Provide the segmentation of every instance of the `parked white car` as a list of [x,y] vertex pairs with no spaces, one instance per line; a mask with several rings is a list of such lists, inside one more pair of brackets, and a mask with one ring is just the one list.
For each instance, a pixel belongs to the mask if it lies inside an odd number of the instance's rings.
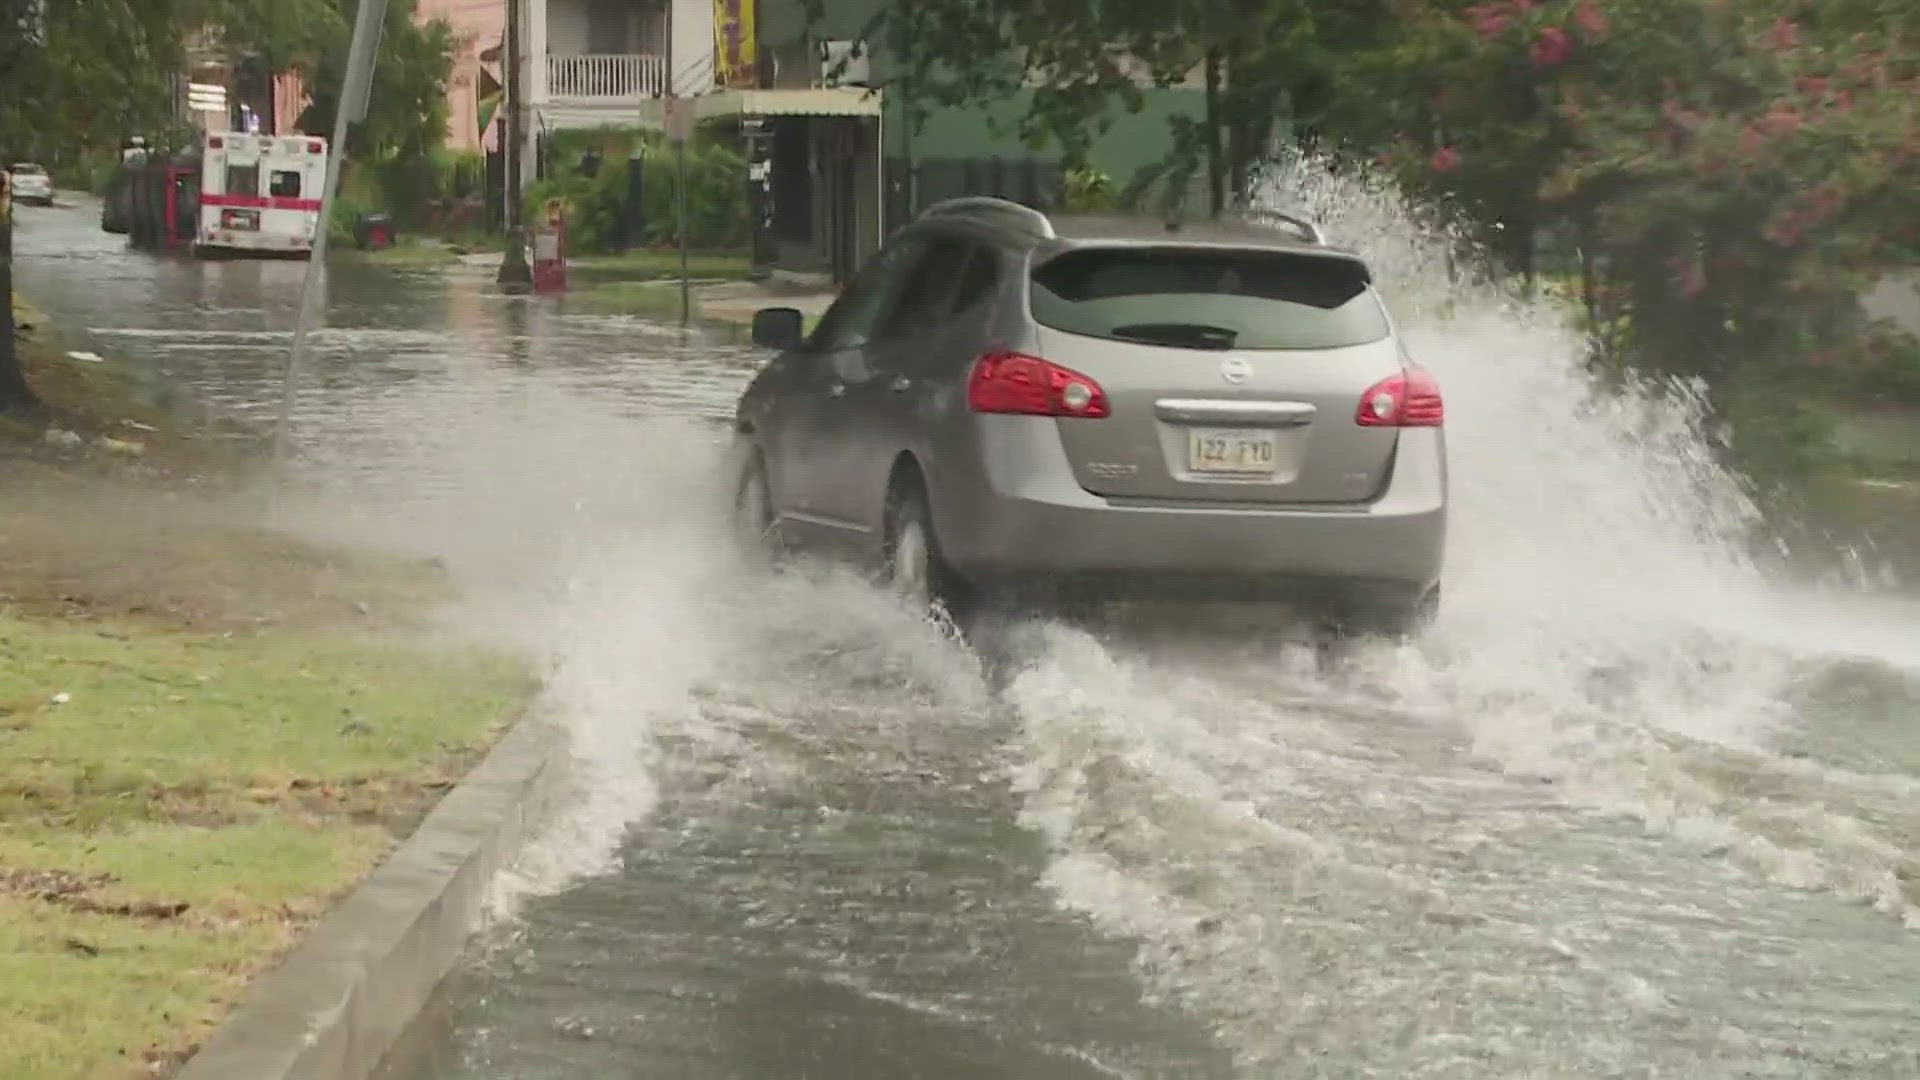
[[52,180],[43,167],[33,163],[22,162],[13,164],[7,171],[8,181],[12,199],[17,202],[49,206],[54,204],[55,190]]

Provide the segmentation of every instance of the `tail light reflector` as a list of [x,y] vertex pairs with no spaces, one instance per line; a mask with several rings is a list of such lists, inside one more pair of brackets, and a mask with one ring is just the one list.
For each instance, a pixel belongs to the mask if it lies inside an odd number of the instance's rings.
[[1441,427],[1444,420],[1444,405],[1439,385],[1432,375],[1420,368],[1410,369],[1379,382],[1364,393],[1356,414],[1356,423],[1364,427]]
[[971,411],[978,413],[1090,418],[1105,418],[1112,413],[1105,391],[1092,378],[1048,361],[1016,352],[998,351],[986,354],[976,361],[968,381],[968,403]]
[[207,144],[210,149],[221,149],[224,145],[224,138],[217,136],[212,136],[207,139]]
[[312,140],[307,143],[307,149],[310,154],[320,154],[324,152],[324,144],[319,140]]

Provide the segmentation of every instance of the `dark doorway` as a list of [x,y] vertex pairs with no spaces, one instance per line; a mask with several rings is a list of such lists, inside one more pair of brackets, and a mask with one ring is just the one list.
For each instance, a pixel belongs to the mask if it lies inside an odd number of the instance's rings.
[[814,186],[810,158],[809,134],[812,121],[806,117],[772,118],[771,181],[774,208],[772,233],[776,240],[800,244],[810,243],[814,235]]

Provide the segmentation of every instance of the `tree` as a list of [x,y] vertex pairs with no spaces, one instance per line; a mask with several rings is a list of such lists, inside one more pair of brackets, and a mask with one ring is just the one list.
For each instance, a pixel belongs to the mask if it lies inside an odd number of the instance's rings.
[[[179,46],[175,7],[170,0],[67,0],[39,5],[30,0],[0,0],[0,95],[0,158],[7,162],[24,159],[70,160],[63,149],[116,146],[129,127],[163,120],[171,109],[170,75],[178,70]],[[11,221],[0,222],[7,235],[0,237],[0,412],[34,411],[38,406],[21,370],[15,342],[11,290]],[[39,40],[22,31],[31,21],[39,24]]]
[[[1296,136],[1312,142],[1333,102],[1340,55],[1369,48],[1390,23],[1387,0],[1027,0],[1023,3],[984,5],[968,0],[892,0],[876,9],[864,32],[899,69],[892,78],[923,118],[928,107],[963,105],[1005,96],[1026,87],[1034,92],[1021,132],[1032,143],[1058,145],[1075,166],[1118,110],[1140,111],[1145,88],[1188,84],[1197,77],[1205,88],[1205,115],[1172,119],[1171,150],[1164,160],[1128,185],[1135,200],[1156,186],[1169,204],[1182,199],[1191,181],[1205,175],[1210,214],[1243,196],[1255,170],[1267,156],[1283,122],[1292,120]],[[817,19],[824,0],[810,0]]]
[[[308,89],[309,101],[298,122],[304,131],[331,133],[358,0],[194,0],[193,18],[198,24],[215,28],[219,40],[256,85],[268,85],[273,74],[296,71]],[[451,74],[455,42],[450,26],[440,18],[419,26],[415,21],[416,0],[389,0],[367,119],[354,135],[353,151],[423,154],[442,143],[446,128],[445,88]]]
[[[414,19],[416,0],[389,0],[366,121],[354,132],[351,152],[366,154],[396,153],[405,156],[422,156],[444,144],[448,121],[446,88],[451,76],[456,43],[450,25],[442,18],[419,24]],[[310,73],[311,101],[300,122],[307,131],[331,131],[351,38],[352,0],[344,0],[340,19]]]
[[1410,3],[1393,48],[1368,60],[1374,81],[1400,106],[1384,119],[1401,127],[1389,162],[1412,188],[1447,200],[1476,220],[1553,224],[1581,238],[1589,312],[1625,327],[1619,359],[1644,371],[1702,378],[1728,410],[1794,411],[1807,400],[1888,378],[1888,365],[1912,358],[1865,324],[1856,299],[1869,277],[1912,260],[1920,231],[1920,64],[1920,9],[1881,0],[1577,0],[1446,3]]

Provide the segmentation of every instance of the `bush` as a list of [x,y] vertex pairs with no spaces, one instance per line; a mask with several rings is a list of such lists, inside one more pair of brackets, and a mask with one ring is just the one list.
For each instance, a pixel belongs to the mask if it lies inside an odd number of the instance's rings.
[[[642,152],[641,228],[645,244],[672,244],[677,240],[679,173],[675,152],[659,139],[635,134],[630,140],[593,143],[604,155],[599,173],[591,178],[578,173],[578,156],[565,162],[565,174],[536,184],[527,194],[528,221],[538,220],[548,199],[559,198],[566,205],[571,250],[577,254],[606,253],[620,246],[629,177],[635,162],[626,155],[636,148]],[[690,247],[709,250],[741,248],[751,241],[746,159],[731,147],[715,144],[689,146],[686,164]]]

